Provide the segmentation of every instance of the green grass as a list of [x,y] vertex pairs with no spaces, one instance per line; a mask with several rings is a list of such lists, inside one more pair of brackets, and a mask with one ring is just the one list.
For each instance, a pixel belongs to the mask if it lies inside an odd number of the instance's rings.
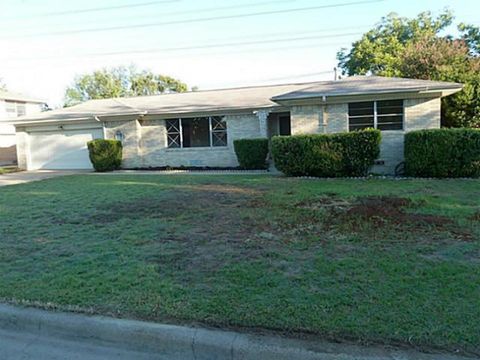
[[198,323],[224,327],[261,328],[277,330],[292,334],[309,333],[322,338],[355,340],[364,343],[406,343],[421,347],[478,352],[480,335],[480,182],[475,180],[436,181],[420,180],[305,180],[263,176],[106,176],[87,175],[65,177],[27,184],[0,188],[0,297],[7,301],[81,310],[117,316],[185,324]]
[[0,167],[0,175],[16,172],[17,172],[20,170],[16,167],[12,166],[9,166],[5,167]]

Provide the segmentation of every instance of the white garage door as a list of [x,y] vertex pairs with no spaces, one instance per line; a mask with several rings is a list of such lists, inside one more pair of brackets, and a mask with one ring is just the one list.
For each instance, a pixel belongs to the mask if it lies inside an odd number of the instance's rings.
[[30,144],[30,159],[28,168],[31,170],[40,169],[93,169],[88,155],[87,142],[94,139],[103,138],[103,133],[102,129],[84,129],[82,130],[62,130],[47,132],[32,132],[29,134]]

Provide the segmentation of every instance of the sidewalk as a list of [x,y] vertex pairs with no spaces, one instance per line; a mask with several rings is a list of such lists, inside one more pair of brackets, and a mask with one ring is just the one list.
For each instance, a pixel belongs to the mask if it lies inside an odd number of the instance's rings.
[[0,187],[3,186],[20,184],[52,178],[57,177],[69,175],[81,174],[85,173],[89,173],[92,171],[84,170],[66,170],[62,171],[52,170],[40,170],[36,171],[24,171],[11,173],[0,175]]
[[469,358],[443,354],[426,354],[413,351],[382,347],[364,347],[315,341],[289,339],[278,336],[266,336],[226,331],[151,323],[69,313],[51,312],[35,309],[0,305],[0,359],[59,359],[63,358],[76,359],[126,359],[213,360],[217,359],[246,360],[378,360],[465,360]]

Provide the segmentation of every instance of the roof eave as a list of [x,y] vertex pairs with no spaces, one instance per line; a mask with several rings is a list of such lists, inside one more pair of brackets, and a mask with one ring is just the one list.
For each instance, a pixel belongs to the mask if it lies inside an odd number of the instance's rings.
[[426,94],[441,93],[441,96],[447,96],[460,91],[463,89],[463,85],[459,83],[459,86],[443,87],[428,87],[404,89],[369,91],[364,91],[345,93],[338,93],[334,94],[322,93],[293,96],[283,96],[283,95],[271,98],[271,100],[277,103],[287,102],[299,100],[316,100],[321,99],[324,101],[328,98],[348,97],[353,96],[359,96],[363,95],[367,96],[376,95],[407,93],[418,94]]

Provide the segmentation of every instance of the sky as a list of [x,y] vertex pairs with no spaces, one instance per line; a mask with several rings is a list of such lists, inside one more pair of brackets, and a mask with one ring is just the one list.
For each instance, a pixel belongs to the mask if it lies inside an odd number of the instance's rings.
[[[106,67],[132,65],[177,78],[200,89],[207,89],[279,83],[302,82],[333,79],[333,68],[337,65],[336,54],[341,48],[347,48],[364,33],[380,21],[387,13],[396,12],[401,16],[412,17],[425,10],[437,14],[447,7],[455,13],[455,23],[464,22],[480,25],[480,2],[476,0],[267,0],[81,0],[0,0],[0,77],[10,90],[43,99],[52,107],[62,106],[66,88],[73,83],[75,76]],[[456,33],[453,25],[447,32]]]

